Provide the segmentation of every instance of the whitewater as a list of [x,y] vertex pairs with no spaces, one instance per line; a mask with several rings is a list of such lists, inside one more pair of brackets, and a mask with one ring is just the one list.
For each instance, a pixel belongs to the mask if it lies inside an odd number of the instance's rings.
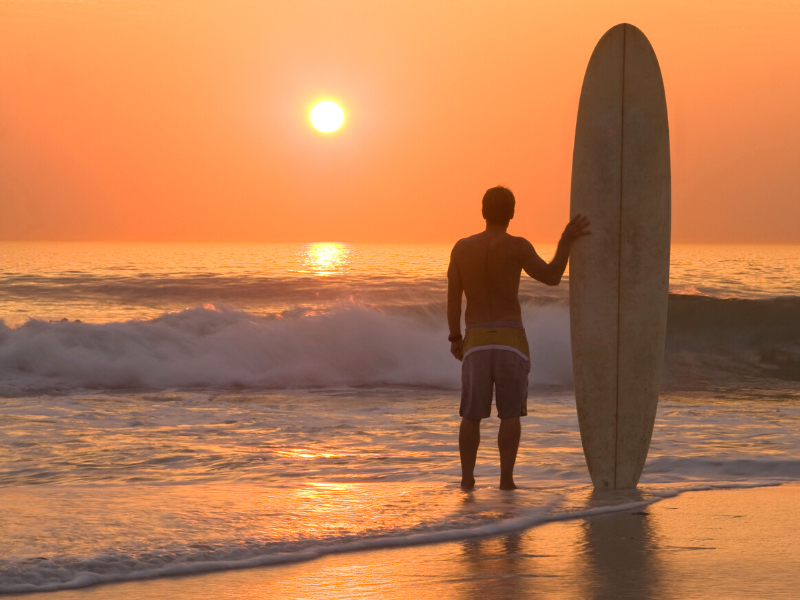
[[460,365],[448,353],[444,298],[448,245],[1,243],[0,252],[0,503],[0,593],[53,590],[111,582],[310,559],[327,553],[468,538],[527,528],[544,522],[642,505],[690,489],[778,484],[800,478],[800,247],[676,246],[673,250],[665,376],[651,449],[639,492],[598,497],[591,494],[576,423],[569,342],[568,283],[553,289],[526,280],[521,287],[524,320],[532,351],[529,416],[525,419],[516,479],[523,488],[512,494],[497,491],[496,418],[485,422],[477,469],[478,489],[468,497],[459,491],[457,440]]

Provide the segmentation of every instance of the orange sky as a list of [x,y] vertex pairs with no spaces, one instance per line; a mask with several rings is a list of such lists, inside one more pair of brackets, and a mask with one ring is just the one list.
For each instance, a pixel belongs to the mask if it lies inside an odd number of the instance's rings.
[[[607,28],[625,20],[639,26],[651,40],[662,65],[670,116],[673,166],[673,241],[678,242],[800,242],[800,3],[781,0],[505,1],[247,0],[71,0],[0,0],[0,239],[71,239],[240,241],[452,241],[481,227],[480,198],[485,189],[500,182],[515,190],[519,206],[511,231],[539,242],[556,241],[568,214],[571,156],[577,105],[584,71],[594,45]],[[348,118],[339,133],[324,135],[310,128],[308,113],[315,100],[339,100]]]

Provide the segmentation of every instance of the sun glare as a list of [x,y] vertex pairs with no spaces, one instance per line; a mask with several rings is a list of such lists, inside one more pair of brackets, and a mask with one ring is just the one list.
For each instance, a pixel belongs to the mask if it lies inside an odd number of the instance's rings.
[[327,100],[316,104],[311,111],[310,115],[310,119],[314,127],[321,132],[329,133],[338,130],[344,122],[344,113],[341,107],[333,101]]
[[300,258],[302,265],[300,272],[312,274],[319,276],[329,276],[347,269],[352,251],[350,247],[345,244],[337,243],[312,243],[303,247]]

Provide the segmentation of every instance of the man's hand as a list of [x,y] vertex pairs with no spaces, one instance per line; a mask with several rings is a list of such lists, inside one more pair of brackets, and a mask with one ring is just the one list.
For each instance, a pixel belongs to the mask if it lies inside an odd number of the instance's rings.
[[463,359],[463,339],[462,339],[451,342],[451,346],[450,351],[455,358],[460,361]]
[[589,219],[579,213],[568,223],[562,235],[561,239],[570,245],[575,239],[587,235],[591,233],[588,229],[589,223]]

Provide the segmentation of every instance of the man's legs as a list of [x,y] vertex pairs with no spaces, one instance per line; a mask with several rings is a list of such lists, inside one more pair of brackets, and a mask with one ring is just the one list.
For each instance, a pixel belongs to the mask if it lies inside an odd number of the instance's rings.
[[[501,419],[498,436],[498,446],[500,454],[501,469],[500,486],[500,490],[511,490],[516,489],[513,479],[513,472],[520,440],[521,426],[519,417]],[[472,464],[474,468],[475,459],[473,454],[473,460]],[[463,452],[462,454],[462,466],[463,464]],[[462,432],[463,430],[463,420],[462,422]],[[477,443],[475,448],[477,452]]]
[[462,470],[462,475],[461,488],[465,490],[472,490],[475,484],[474,471],[477,453],[480,441],[480,419],[474,419],[462,418],[459,434],[459,446]]

